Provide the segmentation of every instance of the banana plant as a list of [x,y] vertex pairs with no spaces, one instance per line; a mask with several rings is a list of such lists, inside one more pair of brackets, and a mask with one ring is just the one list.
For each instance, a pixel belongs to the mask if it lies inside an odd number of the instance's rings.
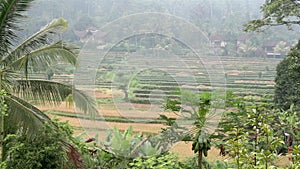
[[114,128],[113,130],[108,131],[108,134],[105,140],[101,143],[103,146],[105,151],[107,151],[114,154],[116,157],[124,159],[130,159],[140,157],[146,157],[158,155],[162,153],[163,151],[163,144],[153,138],[149,135],[145,135],[141,133],[135,133],[134,134],[133,129],[131,125],[128,129],[123,132],[122,132],[115,127]]

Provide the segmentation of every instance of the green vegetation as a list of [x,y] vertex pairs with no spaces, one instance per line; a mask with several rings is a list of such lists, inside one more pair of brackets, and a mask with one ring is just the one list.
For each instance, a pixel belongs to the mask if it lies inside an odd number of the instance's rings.
[[[220,147],[220,145],[227,150],[226,152],[224,148],[224,155],[227,153],[235,159],[226,165],[228,165],[234,168],[273,168],[280,167],[276,164],[276,160],[281,157],[281,155],[288,153],[287,148],[291,149],[294,145],[295,152],[297,148],[299,135],[298,127],[300,123],[296,122],[299,118],[297,113],[292,109],[283,112],[277,109],[273,109],[271,103],[256,103],[247,101],[239,97],[233,95],[231,91],[227,94],[226,101],[227,109],[224,114],[218,130],[210,136],[206,136],[201,135],[205,130],[204,126],[197,122],[197,119],[201,119],[202,123],[210,116],[205,115],[200,118],[191,118],[196,121],[193,124],[191,131],[199,131],[196,135],[196,140],[193,141],[192,149],[196,152],[204,148],[210,148],[210,140],[215,143],[214,146]],[[184,126],[180,126],[175,120],[174,118],[168,118],[165,116],[160,116],[167,121],[166,123],[169,127],[163,130],[162,134],[169,136],[169,141],[184,140],[190,140],[187,130]],[[187,109],[187,106],[179,101],[173,100],[167,100],[165,106],[166,108],[177,112],[180,116],[187,117],[183,115],[185,111],[181,106]],[[183,97],[191,99],[188,106],[195,105],[197,97],[185,93]],[[209,102],[205,102],[200,96],[200,103],[209,105]],[[207,111],[209,110],[203,108],[203,106],[199,106],[199,115],[202,109]],[[171,139],[170,135],[179,137],[172,140]],[[292,161],[290,165],[295,166],[297,162]],[[199,154],[197,158],[201,160],[201,154]],[[191,108],[191,110],[197,110],[197,108]],[[203,143],[203,139],[208,141]],[[204,146],[206,142],[209,146]],[[201,164],[200,160],[197,164]],[[202,96],[206,94],[203,92]],[[197,130],[192,128],[197,128]],[[196,145],[201,144],[201,146]]]
[[161,169],[159,168],[168,169],[179,169],[183,168],[183,164],[180,162],[178,162],[178,157],[174,154],[167,154],[162,156],[156,157],[146,158],[148,159],[140,158],[134,159],[132,163],[129,164],[131,169],[144,169],[149,168],[150,165],[153,169]]
[[[294,39],[291,35],[280,33],[282,30],[275,34],[268,33],[244,38],[240,25],[254,16],[248,1],[241,7],[239,0],[227,1],[211,0],[179,1],[175,0],[154,2],[148,1],[112,1],[102,0],[89,2],[76,0],[72,3],[53,0],[40,2],[50,6],[56,3],[56,7],[50,12],[33,5],[34,0],[1,0],[0,5],[0,135],[1,158],[0,167],[4,169],[18,168],[73,169],[129,169],[226,169],[235,168],[239,169],[300,168],[300,159],[299,74],[300,43],[279,63],[280,59],[273,58],[268,60],[263,57],[270,46],[261,46],[269,40],[276,40],[271,56],[284,56],[287,52]],[[61,40],[62,37],[69,37],[71,41],[81,40],[77,44],[82,45],[87,37],[76,37],[76,31],[91,34],[98,32],[95,21],[99,21],[102,26],[115,19],[133,13],[152,11],[161,12],[170,11],[176,16],[184,16],[202,30],[214,50],[206,52],[210,60],[204,65],[197,55],[203,54],[196,49],[192,49],[176,38],[176,29],[172,27],[174,35],[166,35],[155,33],[131,35],[113,45],[99,39],[98,48],[109,49],[102,60],[96,75],[96,88],[112,88],[118,90],[115,97],[113,92],[98,96],[95,101],[85,93],[60,82],[69,81],[77,63],[78,48]],[[291,29],[293,24],[299,24],[298,17],[299,1],[289,0],[266,0],[261,9],[263,13],[262,19],[250,21],[246,26],[246,31],[256,31],[269,26],[286,25]],[[60,122],[56,119],[52,120],[47,115],[82,119],[94,123],[106,121],[112,124],[129,123],[163,126],[160,131],[139,132],[132,127],[120,129],[116,127],[107,131],[107,135],[99,141],[98,136],[92,137],[84,133],[75,136],[73,129],[84,130],[81,126],[72,127],[66,122]],[[77,108],[87,114],[82,113],[51,111],[43,112],[33,105],[59,105],[62,101],[74,102]],[[179,141],[191,142],[189,149],[193,151],[195,156],[183,159],[168,150]],[[133,114],[133,118],[121,117],[122,111],[155,111],[156,106],[162,106],[166,110],[171,111],[150,118]],[[226,161],[211,161],[209,149],[220,148],[220,156],[226,156]],[[54,19],[58,12],[70,19],[72,32],[62,35],[66,31],[67,23],[65,19]],[[32,17],[34,22],[22,23],[25,11],[31,16],[36,11],[38,17]],[[103,117],[98,114],[98,108],[104,108],[115,115],[107,114]],[[230,90],[225,96],[213,95],[223,88]],[[101,133],[105,129],[92,126],[88,129]],[[88,53],[83,53],[90,62],[94,62],[96,56],[89,57]],[[213,77],[225,77],[225,83],[222,78],[213,85]],[[126,27],[121,23],[118,28],[127,33]],[[121,102],[125,109],[116,106],[115,101]],[[42,22],[44,26],[39,31],[35,28]],[[276,160],[287,157],[282,165]],[[162,57],[166,57],[167,63],[162,65]],[[275,96],[273,81],[276,73]],[[212,73],[208,71],[208,67],[217,70]],[[253,0],[253,5],[258,6],[258,0]],[[56,77],[61,72],[69,75]],[[225,40],[218,47],[217,42]],[[218,55],[219,60],[215,60],[214,55]],[[225,36],[213,36],[220,33]],[[109,32],[114,37],[119,35]],[[156,67],[148,68],[153,63]],[[134,102],[132,107],[126,106]],[[217,125],[218,118],[222,121]],[[218,64],[223,64],[219,70]],[[102,14],[97,15],[96,10]]]
[[299,44],[295,48],[291,50],[287,57],[284,58],[277,66],[277,73],[275,81],[276,82],[274,100],[275,100],[275,104],[280,108],[287,110],[288,109],[293,105],[297,108],[298,111],[300,104],[299,96],[300,92],[299,85],[300,73],[300,57]]
[[133,127],[130,127],[122,133],[115,127],[107,136],[107,137],[103,143],[103,147],[106,147],[106,150],[112,153],[117,157],[122,158],[129,158],[146,157],[157,156],[165,152],[167,147],[164,142],[159,142],[159,140],[152,139],[149,134],[149,136],[144,137],[142,133],[140,133],[134,134],[132,128]]
[[[180,126],[174,119],[167,118],[164,114],[160,116],[167,121],[167,123],[170,127],[166,129],[163,129],[163,133],[167,138],[167,135],[178,135],[180,136],[179,140],[189,141],[193,141],[192,148],[193,152],[198,154],[198,169],[202,169],[202,163],[203,155],[207,158],[207,153],[211,146],[211,142],[208,131],[204,128],[207,120],[207,117],[210,112],[211,104],[211,93],[203,93],[198,96],[192,92],[186,91],[180,91],[181,95],[181,100],[173,100],[167,99],[164,108],[167,110],[171,110],[175,112],[188,121],[193,121],[191,129]],[[174,131],[174,129],[176,134],[169,133]]]
[[[269,107],[265,107],[263,104],[259,105],[255,105],[242,103],[237,103],[240,105],[238,109],[239,114],[238,118],[238,122],[233,122],[235,127],[229,132],[232,124],[228,123],[223,128],[229,129],[227,132],[232,134],[227,139],[225,144],[232,153],[231,156],[235,158],[234,162],[237,168],[254,168],[259,166],[265,168],[276,167],[275,160],[280,156],[278,150],[285,145],[282,138],[282,133],[278,132],[279,128],[277,129],[278,126],[272,122],[276,120],[277,122],[277,113],[269,112]],[[227,114],[235,119],[234,114]]]
[[[170,141],[174,143],[180,140],[188,141],[189,140],[199,144],[199,138],[204,139],[210,139],[213,146],[219,146],[216,144],[223,144],[226,148],[225,154],[234,159],[224,162],[217,161],[213,163],[209,161],[209,158],[204,158],[201,163],[202,168],[206,169],[229,168],[284,168],[289,166],[295,168],[299,167],[299,141],[295,138],[299,138],[300,132],[294,129],[299,125],[299,118],[292,109],[285,112],[270,108],[269,104],[254,104],[240,99],[236,100],[236,96],[232,96],[232,100],[227,102],[230,109],[227,110],[219,127],[221,130],[207,137],[198,137],[197,134],[203,132],[203,125],[197,126],[198,122],[193,123],[196,132],[194,136],[190,135],[192,130],[187,133],[185,129],[173,119],[163,117],[168,127],[157,136],[153,135],[138,133],[133,133],[132,127],[122,132],[115,128],[111,130],[104,140],[100,142],[100,146],[95,145],[98,143],[97,137],[93,138],[84,139],[82,134],[73,138],[73,132],[68,124],[54,121],[60,128],[53,128],[53,125],[47,125],[40,130],[36,135],[38,140],[31,140],[26,137],[26,133],[17,133],[6,138],[7,143],[12,148],[7,152],[11,155],[2,163],[2,166],[18,165],[35,166],[45,166],[44,162],[52,166],[67,166],[70,157],[63,150],[62,139],[68,142],[69,148],[76,159],[82,159],[78,165],[84,166],[83,168],[97,167],[100,168],[151,168],[155,169],[162,168],[168,169],[170,168],[187,169],[201,168],[198,164],[199,156],[182,160],[179,160],[177,155],[169,152],[165,149]],[[278,166],[276,160],[286,155],[292,159],[290,162],[286,162],[283,167]],[[288,154],[286,146],[290,143],[291,138],[294,138],[292,145],[288,147],[293,147],[293,154]],[[287,139],[283,132],[294,136]],[[38,152],[39,156],[33,156],[31,152]],[[56,152],[61,152],[61,156],[50,156],[58,153]],[[178,140],[171,140],[174,136]],[[56,157],[58,161],[51,160]],[[191,148],[195,149],[195,144]],[[233,119],[230,123],[229,119]],[[54,149],[57,149],[54,154]],[[36,146],[29,146],[33,144]]]
[[[136,118],[132,118],[128,119],[123,117],[111,117],[105,116],[107,117],[102,117],[96,116],[98,117],[93,118],[93,120],[100,121],[115,122],[130,123],[134,122],[135,123],[147,123],[160,124],[164,123],[164,121],[160,119],[154,119]],[[63,112],[47,111],[46,114],[49,114],[57,116],[65,117],[69,117],[83,119],[91,119],[89,115],[79,114]]]
[[[18,31],[22,30],[18,23],[24,18],[23,12],[27,10],[32,3],[32,0],[16,0],[12,1],[0,1],[0,43],[1,41],[0,52],[1,57],[0,60],[1,68],[0,72],[1,110],[1,160],[11,157],[10,153],[17,159],[21,157],[15,154],[17,151],[9,147],[4,138],[10,134],[16,133],[16,137],[10,136],[9,139],[15,140],[12,147],[16,149],[28,148],[21,145],[18,148],[19,141],[28,141],[24,143],[28,147],[29,141],[23,136],[34,138],[36,133],[42,128],[45,122],[52,124],[48,116],[27,101],[33,100],[43,104],[56,104],[62,101],[67,97],[72,94],[72,86],[65,85],[57,82],[35,79],[30,79],[29,74],[34,70],[47,68],[52,64],[60,62],[64,62],[75,66],[76,64],[78,51],[76,47],[58,40],[56,36],[64,32],[67,26],[67,22],[61,18],[53,20],[34,34],[23,40],[18,37]],[[88,96],[75,89],[72,95],[78,97],[73,100],[77,103],[79,108],[84,111],[91,114],[96,114],[97,111],[93,102],[82,102],[82,100],[91,100]],[[12,166],[16,163],[7,163],[8,166]],[[36,146],[41,146],[45,143],[42,142]],[[21,133],[24,135],[19,137],[17,133]],[[35,164],[30,167],[34,167],[41,164]],[[33,158],[26,154],[26,158]],[[59,148],[48,145],[54,149]]]
[[[78,159],[68,159],[72,157],[66,154],[64,149],[66,146],[64,141],[67,141],[66,136],[70,136],[68,132],[63,130],[60,127],[58,133],[56,128],[51,124],[47,123],[42,127],[40,128],[35,137],[31,139],[27,137],[28,133],[26,132],[20,131],[15,134],[8,135],[5,139],[6,145],[9,149],[7,152],[7,158],[1,163],[1,168],[5,169],[18,168],[30,169],[34,168],[41,169],[48,168],[55,169],[59,169],[63,167],[67,168],[72,168],[71,160],[80,160]],[[67,145],[68,152],[73,148],[71,145]]]
[[299,1],[295,0],[266,0],[262,7],[261,8],[262,13],[263,11],[263,15],[262,19],[251,20],[246,26],[246,30],[249,31],[255,31],[260,30],[266,27],[284,25],[289,26],[287,27],[291,29],[293,25],[299,25],[300,22],[299,17],[298,8],[299,10]]

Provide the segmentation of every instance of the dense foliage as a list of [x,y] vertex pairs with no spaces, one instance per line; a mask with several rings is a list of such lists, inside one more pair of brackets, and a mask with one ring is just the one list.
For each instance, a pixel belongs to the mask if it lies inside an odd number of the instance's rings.
[[[24,136],[33,137],[43,126],[46,121],[52,124],[50,118],[37,108],[30,103],[33,101],[40,104],[50,104],[55,105],[62,102],[66,98],[70,96],[74,96],[74,101],[79,108],[85,112],[96,114],[97,110],[93,101],[84,93],[77,90],[73,90],[72,86],[53,81],[41,79],[34,79],[30,78],[30,72],[39,70],[44,71],[52,65],[59,62],[75,66],[77,61],[78,48],[70,44],[65,43],[57,37],[67,29],[67,21],[61,18],[54,19],[39,30],[26,38],[22,39],[19,35],[22,30],[20,23],[25,17],[24,12],[28,10],[32,4],[34,0],[5,0],[0,2],[0,78],[1,100],[2,108],[0,124],[1,160],[12,156],[17,159],[24,155],[19,156],[15,155],[17,149],[30,149],[29,142]],[[4,137],[14,133],[18,135],[9,137],[14,140],[16,145],[21,141],[24,141],[24,144],[19,144],[17,148],[4,142]],[[27,160],[33,160],[34,156],[26,154]],[[49,144],[50,149],[56,150],[58,147]],[[41,146],[45,143],[41,142],[36,142],[37,146]],[[40,165],[38,164],[30,166],[34,168]],[[13,163],[8,163],[8,165],[17,165]],[[11,149],[7,146],[11,146],[16,149]],[[18,133],[24,133],[20,137]],[[36,156],[36,158],[44,158],[42,157]],[[11,155],[6,154],[10,151]],[[55,156],[53,153],[49,156]],[[49,163],[44,161],[44,164]]]
[[131,169],[179,169],[183,168],[183,162],[182,164],[179,160],[178,162],[178,157],[174,154],[167,154],[160,156],[156,157],[154,156],[146,159],[142,158],[137,158],[135,159],[129,164]]
[[297,46],[289,52],[288,56],[286,57],[278,64],[276,69],[277,73],[275,80],[276,85],[275,86],[275,92],[274,99],[277,106],[286,110],[290,108],[291,104],[295,106],[295,108],[299,109],[300,103],[299,97],[300,93],[300,87],[299,89],[300,79],[300,51],[298,47],[299,46]]
[[15,168],[19,168],[30,169],[34,168],[39,169],[49,168],[54,169],[59,169],[63,167],[61,166],[72,168],[70,163],[68,165],[68,157],[64,150],[64,144],[63,140],[64,138],[64,131],[56,132],[52,125],[46,124],[36,133],[36,137],[32,138],[28,138],[26,133],[19,132],[15,134],[8,135],[5,140],[9,149],[7,153],[7,157],[2,164],[2,168],[8,168],[6,169]]
[[246,30],[251,31],[260,30],[263,28],[272,26],[285,25],[289,27],[287,28],[292,28],[292,25],[299,25],[300,23],[300,17],[299,10],[300,2],[297,0],[266,0],[264,5],[260,7],[263,14],[263,16],[261,19],[251,20],[246,26]]
[[[162,152],[161,149],[146,140],[152,136],[144,134],[142,135],[132,133],[132,127],[123,132],[115,128],[100,146],[94,143],[98,142],[97,138],[86,138],[84,134],[73,137],[74,133],[70,125],[64,122],[58,122],[55,120],[54,122],[58,128],[53,127],[53,125],[46,125],[38,132],[34,138],[29,139],[23,131],[9,136],[5,139],[10,148],[8,152],[8,156],[2,164],[3,168],[12,168],[12,166],[28,166],[28,168],[76,168],[70,165],[72,160],[77,162],[77,168],[98,168],[102,169],[113,168],[127,169],[128,168],[134,168],[191,169],[198,168],[198,155],[191,158],[179,160],[176,154],[169,152]],[[232,129],[222,130],[223,135],[227,135],[220,138],[216,137],[212,139],[213,146],[217,146],[220,141],[226,148],[226,154],[233,158],[232,160],[220,162],[209,162],[209,158],[202,159],[202,168],[206,169],[245,168],[268,168],[275,167],[280,168],[276,161],[284,156],[291,157],[290,165],[287,161],[284,166],[290,166],[294,168],[299,167],[300,150],[297,139],[300,133],[296,128],[299,124],[299,118],[293,110],[283,112],[275,109],[271,109],[268,104],[255,104],[240,100],[232,107],[229,112],[224,115],[223,122],[233,118],[235,113],[239,114],[238,119],[229,123],[221,123],[220,128],[228,128],[232,125]],[[293,154],[287,153],[288,140],[282,132],[295,136],[292,146],[293,150]],[[127,154],[136,149],[137,146],[140,150],[138,156],[131,156]],[[69,146],[69,151],[64,151],[64,146],[67,142]],[[149,152],[148,156],[144,154],[145,152]],[[75,158],[70,160],[71,157]]]

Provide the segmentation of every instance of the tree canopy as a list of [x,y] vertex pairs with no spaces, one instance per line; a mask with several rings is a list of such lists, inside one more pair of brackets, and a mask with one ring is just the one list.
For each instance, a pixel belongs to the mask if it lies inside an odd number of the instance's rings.
[[285,109],[289,109],[291,105],[294,105],[297,110],[300,106],[299,94],[300,94],[299,84],[300,82],[300,50],[299,46],[297,46],[289,52],[288,56],[286,57],[278,64],[276,68],[277,74],[275,80],[276,83],[275,88],[275,96],[274,94],[275,103],[279,107]]
[[262,18],[260,19],[251,20],[248,24],[245,25],[245,30],[248,31],[260,31],[271,26],[273,26],[286,25],[290,30],[292,27],[292,25],[299,25],[300,23],[300,10],[299,12],[300,5],[300,1],[296,0],[266,0],[264,4],[261,7],[261,11],[263,14]]

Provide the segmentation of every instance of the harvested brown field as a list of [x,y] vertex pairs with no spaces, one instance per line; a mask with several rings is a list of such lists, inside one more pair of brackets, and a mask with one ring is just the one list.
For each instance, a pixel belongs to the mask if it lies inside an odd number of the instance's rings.
[[[103,130],[110,129],[116,127],[120,130],[125,130],[132,126],[134,132],[154,133],[159,133],[161,129],[161,128],[165,127],[161,124],[143,123],[125,123],[115,122],[99,121],[82,119],[69,117],[57,116],[59,120],[64,121],[68,121],[72,126],[77,127],[89,129],[99,130]],[[53,115],[48,115],[51,117],[53,117]]]

